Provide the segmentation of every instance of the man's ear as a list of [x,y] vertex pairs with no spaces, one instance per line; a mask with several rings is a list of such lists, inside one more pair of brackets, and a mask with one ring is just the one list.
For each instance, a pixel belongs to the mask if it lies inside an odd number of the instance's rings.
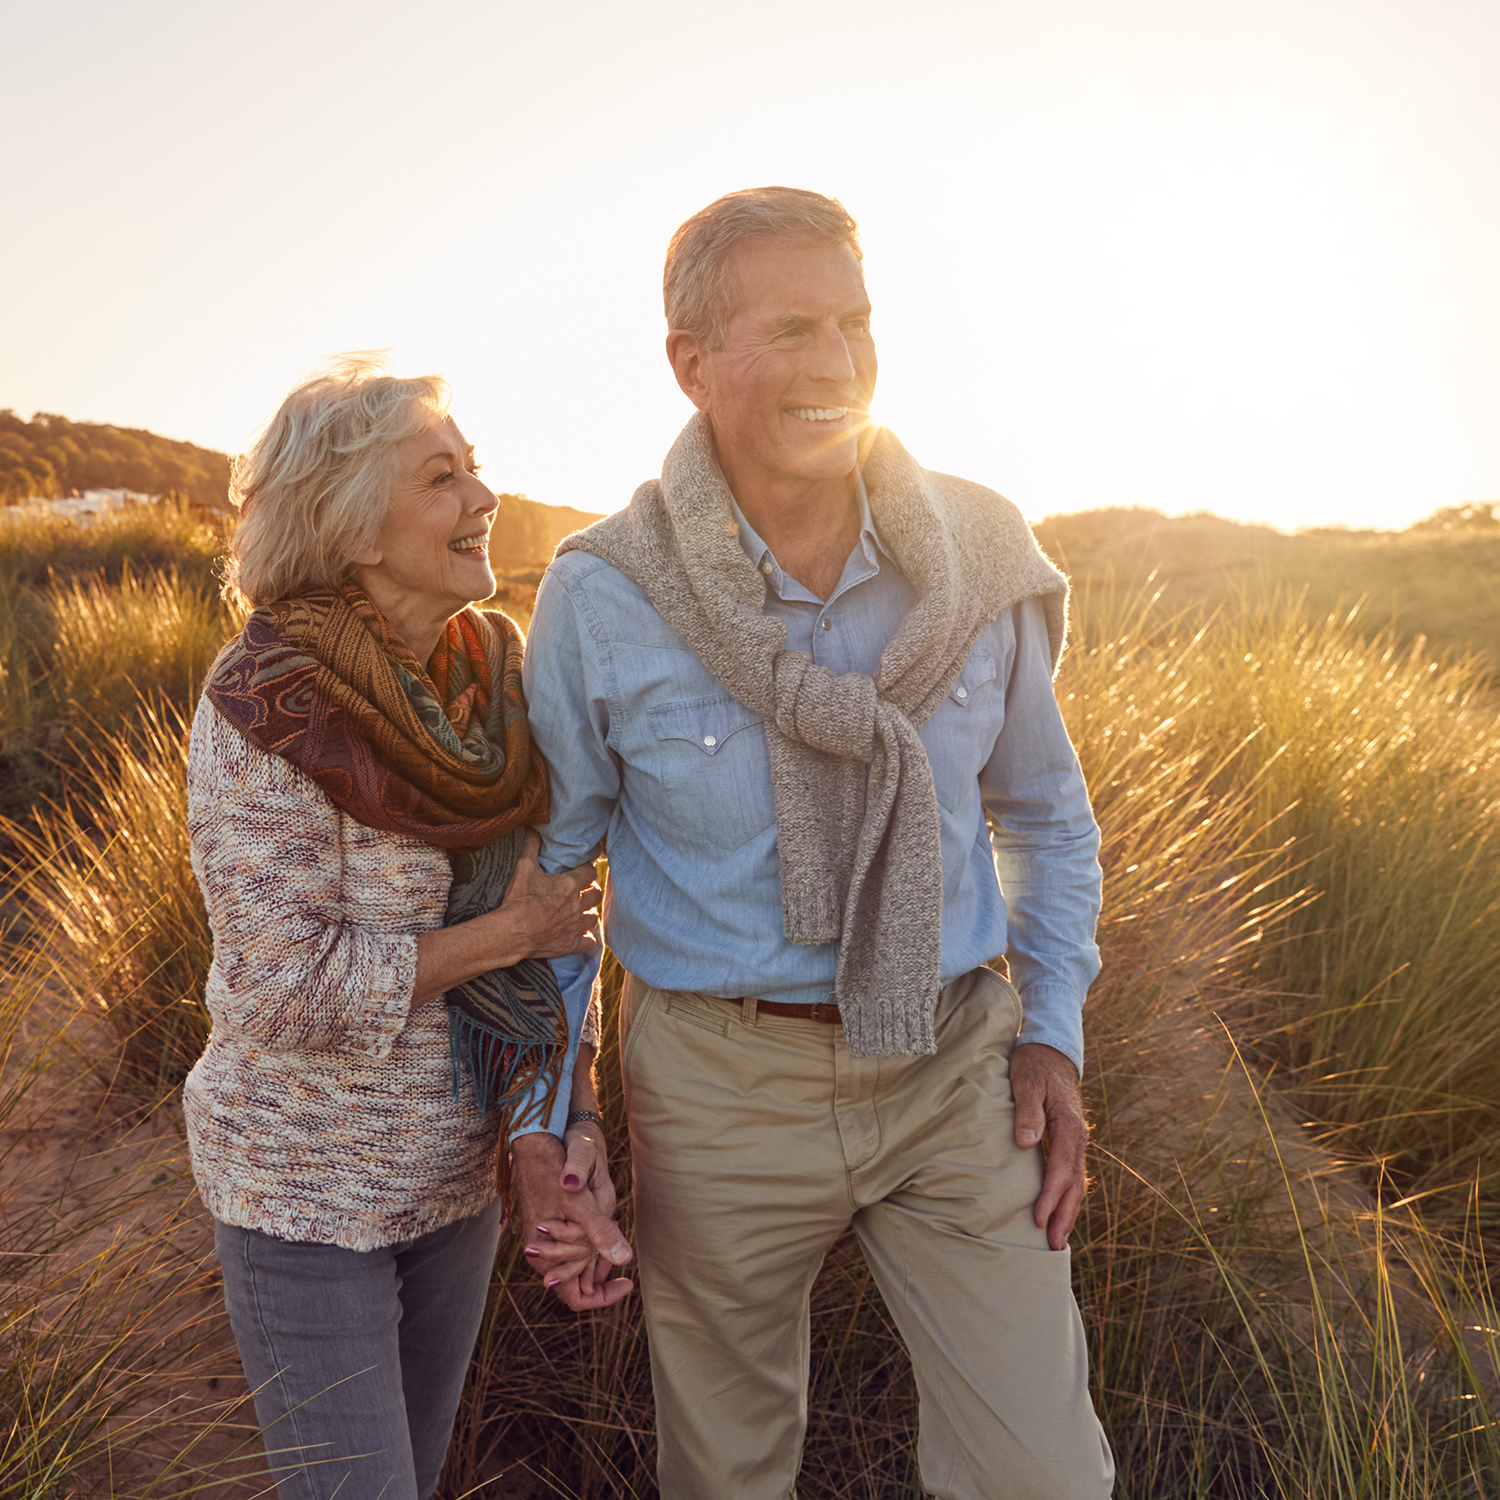
[[704,350],[697,335],[687,330],[670,330],[666,340],[666,353],[679,386],[698,409],[707,411],[709,404],[709,391],[704,376]]

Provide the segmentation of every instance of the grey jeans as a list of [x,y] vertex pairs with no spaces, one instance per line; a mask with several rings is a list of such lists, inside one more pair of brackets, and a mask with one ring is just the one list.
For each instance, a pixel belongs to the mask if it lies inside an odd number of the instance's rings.
[[264,1233],[215,1222],[216,1248],[223,1268],[225,1300],[281,1500],[425,1500],[436,1490],[483,1311],[500,1227],[498,1201],[481,1213],[411,1240],[364,1253],[324,1244],[288,1242]]

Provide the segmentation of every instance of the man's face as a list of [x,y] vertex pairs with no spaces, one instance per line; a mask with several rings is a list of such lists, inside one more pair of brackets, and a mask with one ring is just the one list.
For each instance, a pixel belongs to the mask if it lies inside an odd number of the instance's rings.
[[710,415],[722,466],[737,486],[833,480],[850,475],[856,469],[858,437],[866,425],[877,374],[877,358],[870,328],[870,309],[859,264],[849,247],[766,239],[741,246],[730,262],[735,307],[726,327],[725,348],[701,356],[702,393],[693,398]]

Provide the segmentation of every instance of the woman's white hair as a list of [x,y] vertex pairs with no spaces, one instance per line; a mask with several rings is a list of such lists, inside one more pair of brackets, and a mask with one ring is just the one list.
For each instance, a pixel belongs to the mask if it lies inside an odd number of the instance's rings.
[[355,352],[330,359],[292,390],[232,468],[229,497],[242,513],[225,572],[225,595],[249,607],[335,586],[346,578],[352,559],[372,544],[387,509],[399,443],[444,420],[451,392],[440,375],[399,378],[386,373],[383,355]]
[[857,223],[837,200],[808,190],[774,186],[739,191],[724,195],[685,221],[674,233],[667,249],[663,281],[665,313],[669,329],[691,331],[708,350],[723,348],[726,324],[733,311],[734,286],[730,263],[735,250],[748,241],[772,239],[847,246],[862,265]]

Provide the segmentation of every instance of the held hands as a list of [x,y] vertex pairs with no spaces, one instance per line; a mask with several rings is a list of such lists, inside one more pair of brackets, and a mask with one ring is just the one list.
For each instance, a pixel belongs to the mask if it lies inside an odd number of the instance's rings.
[[542,870],[537,858],[541,840],[534,829],[527,828],[523,851],[504,899],[497,912],[511,922],[529,945],[526,956],[548,958],[591,953],[598,945],[598,906],[601,894],[592,862],[551,876]]
[[1045,1141],[1046,1163],[1042,1190],[1034,1209],[1035,1224],[1047,1231],[1048,1242],[1053,1251],[1065,1248],[1081,1207],[1086,1185],[1085,1158],[1088,1133],[1077,1069],[1067,1055],[1043,1043],[1017,1044],[1010,1057],[1009,1075],[1015,1110],[1015,1138],[1018,1148],[1032,1149]]
[[629,1278],[609,1279],[612,1269],[630,1262],[633,1252],[612,1219],[616,1198],[607,1168],[602,1131],[586,1121],[568,1127],[566,1145],[547,1131],[518,1137],[512,1142],[513,1172],[519,1232],[528,1238],[523,1251],[532,1266],[565,1305],[576,1311],[607,1307],[625,1298],[634,1287]]

